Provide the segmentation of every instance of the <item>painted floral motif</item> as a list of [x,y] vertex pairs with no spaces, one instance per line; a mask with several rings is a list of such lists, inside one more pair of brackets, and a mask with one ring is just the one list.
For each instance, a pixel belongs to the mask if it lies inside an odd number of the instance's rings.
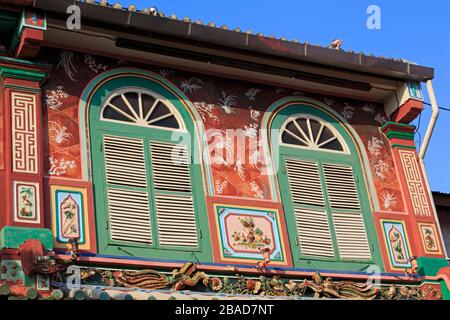
[[67,132],[67,127],[61,125],[53,121],[49,121],[49,139],[56,144],[59,145],[65,142],[69,141],[69,139],[73,136],[71,133]]
[[228,183],[226,180],[217,179],[215,182],[215,188],[216,194],[220,195],[224,193],[225,188],[227,187]]
[[211,119],[214,121],[218,123],[219,121],[218,115],[214,112],[215,105],[213,104],[208,104],[204,102],[194,102],[194,105],[197,109],[203,121],[207,121],[207,119]]
[[378,113],[375,118],[375,121],[381,125],[382,125],[387,121],[386,118],[379,113]]
[[201,89],[202,89],[203,81],[198,78],[194,77],[193,77],[188,80],[185,80],[181,82],[180,87],[184,93],[188,93],[192,94],[196,92]]
[[257,121],[258,121],[261,114],[260,111],[255,110],[251,109],[250,110],[250,115],[252,120]]
[[232,237],[234,241],[233,245],[242,247],[245,249],[255,249],[259,250],[263,247],[270,245],[271,241],[264,233],[259,227],[255,227],[255,223],[253,217],[246,217],[244,218],[240,218],[239,221],[243,227],[241,231],[234,231]]
[[64,90],[63,86],[57,86],[56,90],[52,90],[48,91],[45,97],[45,101],[48,108],[54,110],[58,110],[63,104],[62,99],[64,99],[68,98],[68,94],[64,92]]
[[376,177],[382,180],[384,180],[386,177],[386,173],[389,172],[390,168],[389,165],[382,160],[378,160],[378,161],[374,166]]
[[75,168],[76,165],[74,160],[72,160],[66,161],[65,159],[61,159],[59,160],[49,156],[50,168],[48,171],[48,174],[54,176],[60,176],[65,174],[67,169],[71,168],[69,169]]
[[362,108],[363,111],[370,114],[374,114],[375,112],[375,105],[373,104],[365,103],[363,107]]
[[254,197],[258,199],[264,199],[264,192],[260,187],[255,181],[253,181],[250,184],[251,190],[254,194]]
[[75,201],[70,194],[60,203],[61,221],[61,233],[64,238],[70,238],[79,237],[79,227],[78,223],[79,213],[79,207]]
[[350,106],[348,103],[344,103],[345,106],[341,114],[343,118],[347,120],[351,120],[353,117],[355,113],[354,110],[355,110],[354,107]]
[[334,107],[336,102],[335,101],[334,99],[326,97],[323,98],[324,103],[330,107],[334,108],[332,107]]
[[18,200],[17,198],[18,205],[18,217],[25,219],[31,219],[35,217],[35,191],[36,191],[34,186],[22,185],[18,185]]
[[226,114],[231,114],[235,113],[235,111],[233,107],[236,106],[237,101],[239,100],[237,96],[233,95],[227,95],[225,91],[222,91],[221,95],[222,95],[220,99],[219,100],[219,106],[224,110]]
[[161,69],[160,71],[160,75],[165,78],[167,78],[169,76],[174,74],[174,71],[173,70],[165,69]]
[[75,75],[77,72],[77,70],[74,65],[73,61],[74,57],[74,53],[69,51],[62,51],[59,57],[59,61],[57,65],[57,69],[63,68],[65,72],[67,77],[74,82],[76,82]]
[[397,205],[397,198],[394,192],[390,191],[383,191],[381,194],[382,207],[386,210],[390,210],[391,209]]
[[403,264],[408,262],[408,258],[406,254],[405,245],[402,234],[401,233],[393,224],[388,234],[391,247],[393,250],[394,258],[395,262]]
[[258,124],[254,123],[251,123],[249,126],[245,125],[244,128],[244,136],[251,138],[256,138],[258,133],[257,128],[258,130]]
[[245,92],[245,96],[251,101],[255,101],[256,97],[256,96],[261,90],[257,88],[251,88],[249,89]]
[[375,156],[380,156],[381,154],[381,149],[383,148],[384,142],[376,137],[372,137],[372,138],[368,143],[368,149],[371,154]]
[[93,72],[98,73],[104,71],[108,68],[108,66],[102,63],[97,63],[97,62],[94,56],[87,54],[85,54],[84,58],[84,62]]

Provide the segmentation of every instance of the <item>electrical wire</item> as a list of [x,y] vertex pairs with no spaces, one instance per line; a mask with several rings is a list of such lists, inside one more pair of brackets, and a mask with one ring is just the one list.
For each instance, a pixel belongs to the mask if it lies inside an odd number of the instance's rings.
[[[441,110],[442,110],[450,112],[450,108],[441,107],[437,107]],[[432,106],[432,104],[427,102],[424,102],[425,105]]]

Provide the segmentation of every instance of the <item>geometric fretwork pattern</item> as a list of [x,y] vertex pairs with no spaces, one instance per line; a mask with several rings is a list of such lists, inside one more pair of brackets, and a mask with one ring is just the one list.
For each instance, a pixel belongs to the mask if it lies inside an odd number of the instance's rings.
[[36,95],[27,93],[11,92],[11,117],[12,139],[12,164],[14,172],[33,173],[38,174],[37,133],[36,110]]
[[403,171],[405,176],[409,194],[410,196],[413,209],[415,215],[420,216],[431,216],[430,207],[427,198],[426,193],[426,189],[417,163],[416,156],[415,152],[411,151],[400,150],[399,152],[402,163]]

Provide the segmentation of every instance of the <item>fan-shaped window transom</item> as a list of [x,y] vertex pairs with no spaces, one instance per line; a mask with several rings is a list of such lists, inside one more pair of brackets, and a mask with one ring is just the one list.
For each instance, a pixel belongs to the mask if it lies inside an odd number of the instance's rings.
[[170,129],[182,129],[182,122],[174,107],[164,98],[153,92],[135,88],[128,88],[117,91],[110,95],[103,107],[101,114],[101,120],[126,123],[133,125],[154,127]]
[[346,145],[342,138],[334,127],[320,118],[309,115],[298,115],[291,117],[286,121],[281,130],[281,144],[314,150],[334,152],[349,153]]

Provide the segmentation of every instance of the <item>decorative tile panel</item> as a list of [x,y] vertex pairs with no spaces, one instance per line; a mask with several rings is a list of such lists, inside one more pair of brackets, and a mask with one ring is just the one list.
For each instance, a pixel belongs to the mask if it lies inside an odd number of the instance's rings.
[[387,246],[390,262],[393,268],[408,268],[412,266],[409,260],[411,256],[410,253],[411,251],[409,245],[405,227],[402,221],[381,220],[382,228],[386,245]]
[[80,188],[64,186],[52,185],[51,188],[51,206],[52,230],[55,237],[55,247],[66,247],[71,238],[77,238],[81,250],[88,247],[89,234],[87,226],[88,218],[87,194],[85,188]]
[[431,216],[431,212],[429,203],[427,198],[426,187],[422,178],[416,155],[413,151],[400,150],[399,153],[402,164],[404,174],[413,209],[415,215],[420,216]]
[[212,233],[212,237],[216,236],[217,247],[214,249],[216,258],[223,262],[230,262],[255,263],[263,258],[261,250],[269,248],[270,253],[271,265],[285,265],[289,260],[286,255],[285,240],[285,233],[281,224],[280,216],[280,212],[277,208],[250,206],[242,206],[218,202],[212,204],[210,208],[210,217],[214,219],[216,235]]
[[436,228],[434,224],[423,223],[419,223],[418,225],[420,230],[421,237],[423,244],[424,249],[426,253],[431,254],[438,254],[438,255],[442,254],[442,249],[441,251],[440,243],[438,238],[438,234]]
[[37,174],[38,172],[38,155],[37,134],[36,95],[22,92],[11,92],[11,106],[12,150],[12,166],[14,172]]
[[39,206],[39,184],[37,183],[25,182],[13,181],[14,199],[14,221],[22,223],[40,223]]

